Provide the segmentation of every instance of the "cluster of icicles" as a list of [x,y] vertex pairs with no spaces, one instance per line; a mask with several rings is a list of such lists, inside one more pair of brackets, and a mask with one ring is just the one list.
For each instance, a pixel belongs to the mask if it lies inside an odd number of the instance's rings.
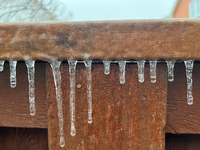
[[[60,135],[60,146],[63,147],[65,146],[64,132],[63,121],[62,100],[61,83],[61,76],[60,69],[61,61],[57,61],[56,59],[49,60],[53,73],[54,80],[56,92],[56,97],[58,112],[59,125]],[[68,60],[70,79],[70,102],[71,132],[71,136],[75,136],[76,132],[75,123],[75,86],[76,82],[75,80],[75,76],[77,61],[72,59]],[[34,116],[36,112],[35,107],[35,94],[34,90],[35,86],[34,80],[35,76],[35,61],[29,58],[24,60],[27,67],[29,86],[29,94],[30,112],[30,116]],[[88,123],[92,124],[92,95],[91,91],[92,87],[92,75],[91,71],[92,65],[92,60],[85,60],[84,62],[87,72],[87,91],[88,113]],[[192,76],[193,66],[194,60],[186,60],[184,62],[186,67],[187,85],[187,102],[189,105],[193,105],[192,86]],[[16,88],[16,69],[17,61],[11,60],[9,61],[10,69],[10,85],[12,88]],[[125,83],[125,69],[127,61],[118,61],[119,69],[120,83],[123,84]],[[144,82],[144,72],[145,60],[137,61],[138,69],[138,79],[140,83]],[[150,67],[150,74],[151,82],[154,83],[156,82],[156,70],[157,60],[149,61]],[[174,79],[174,69],[175,61],[166,61],[168,69],[168,81],[172,82]],[[103,61],[104,67],[104,72],[107,76],[110,72],[110,65],[111,61],[106,60]],[[0,61],[0,71],[3,71],[4,65],[4,61]]]

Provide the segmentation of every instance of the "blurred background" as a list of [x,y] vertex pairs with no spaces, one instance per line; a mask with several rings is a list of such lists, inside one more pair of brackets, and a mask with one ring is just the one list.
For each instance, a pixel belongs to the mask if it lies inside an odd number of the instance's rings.
[[177,18],[199,18],[200,14],[200,0],[0,0],[0,22],[12,22],[21,21],[25,22],[36,21],[76,21],[99,20],[113,20],[136,19],[154,19]]

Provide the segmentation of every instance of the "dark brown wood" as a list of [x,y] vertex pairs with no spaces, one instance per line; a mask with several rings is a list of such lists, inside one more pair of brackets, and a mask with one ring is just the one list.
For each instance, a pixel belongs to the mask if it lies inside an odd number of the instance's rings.
[[193,75],[193,95],[194,101],[193,105],[188,105],[187,103],[186,96],[187,98],[187,93],[186,88],[187,90],[186,78],[185,71],[185,67],[183,63],[176,63],[175,68],[175,78],[174,82],[168,82],[168,96],[167,113],[168,111],[167,119],[167,123],[168,125],[166,129],[167,132],[171,133],[171,131],[175,133],[186,133],[191,134],[191,133],[195,134],[199,134],[200,132],[200,99],[199,101],[200,95],[200,63],[196,63],[194,64]]
[[9,77],[10,77],[9,67],[8,63],[5,63],[4,71],[0,73],[0,97],[1,95],[0,102],[0,126],[13,127],[22,127],[43,128],[47,128],[46,106],[46,87],[45,68],[45,64],[44,62],[40,62],[36,63],[35,81],[36,107],[36,115],[34,116],[30,116],[29,107],[29,96],[28,98],[29,90],[27,72],[26,66],[24,62],[18,62],[17,67],[17,84],[16,88],[11,88],[10,85],[10,81]]
[[198,19],[194,20],[188,19],[167,19],[163,20],[138,20],[116,21],[106,21],[84,22],[48,22],[26,23],[0,23],[0,59],[8,60],[11,58],[18,60],[23,60],[26,55],[36,60],[48,60],[54,57],[60,59],[60,60],[73,58],[78,59],[99,59],[103,60],[106,58],[112,60],[122,60],[134,59],[139,60],[144,59],[148,60],[157,59],[167,59],[165,60],[174,59],[172,60],[181,59],[183,60],[188,59],[200,59],[200,43],[199,45],[200,37],[200,22]]
[[0,130],[0,149],[3,150],[48,150],[48,148],[47,129],[39,129],[21,128],[6,128],[1,127]]
[[[33,117],[29,115],[28,89],[28,83],[27,78],[26,67],[24,63],[20,62],[17,67],[17,85],[16,89],[10,88],[9,83],[9,67],[7,63],[6,63],[4,71],[0,73],[0,96],[1,94],[0,103],[0,126],[20,127],[43,128],[47,128],[46,105],[46,100],[45,79],[46,81],[45,72],[45,63],[36,63],[36,115]],[[193,84],[194,88],[193,91],[194,101],[194,105],[190,106],[186,104],[186,84],[185,67],[183,63],[181,64],[176,63],[175,68],[175,79],[172,83],[168,82],[168,99],[167,118],[166,133],[189,133],[200,134],[200,126],[199,119],[200,102],[198,99],[200,96],[200,80],[199,76],[200,72],[200,64],[195,62],[194,67],[193,77],[194,81]],[[101,82],[105,82],[105,80],[103,76]],[[99,70],[99,73],[103,73],[103,67],[102,70]],[[68,84],[70,80],[66,80],[66,84]],[[96,64],[93,64],[93,68],[95,68]],[[128,78],[128,76],[125,77]]]
[[[81,88],[76,88],[76,120],[75,124],[76,128],[76,134],[73,138],[70,134],[70,119],[69,96],[69,81],[68,64],[64,63],[61,68],[62,78],[63,105],[64,119],[64,127],[66,146],[61,148],[59,144],[59,129],[57,113],[57,109],[55,95],[55,90],[51,68],[47,66],[47,90],[48,100],[47,104],[48,112],[48,132],[49,148],[59,150],[57,149],[117,149],[121,150],[134,149],[157,149],[161,150],[165,148],[165,131],[164,131],[166,120],[167,80],[166,76],[167,74],[166,65],[160,64],[157,67],[157,82],[154,84],[150,82],[149,71],[149,65],[146,65],[145,72],[145,82],[141,84],[138,82],[137,73],[137,64],[127,64],[126,69],[126,82],[123,86],[119,82],[119,67],[116,63],[111,65],[111,72],[107,77],[103,72],[103,64],[95,64],[92,69],[92,85],[93,107],[93,124],[87,124],[87,106],[86,86],[87,82],[86,77],[86,70],[83,64],[79,64],[77,67],[76,76],[76,85],[81,83]],[[147,99],[143,100],[145,96]]]
[[199,150],[200,148],[200,135],[196,134],[166,134],[166,150]]

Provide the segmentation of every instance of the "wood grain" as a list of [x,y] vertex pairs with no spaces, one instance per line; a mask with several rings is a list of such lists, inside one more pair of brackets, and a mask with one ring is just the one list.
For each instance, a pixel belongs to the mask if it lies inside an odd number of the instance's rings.
[[41,62],[36,63],[35,81],[36,107],[36,115],[34,116],[30,116],[29,109],[29,92],[28,79],[26,66],[24,62],[18,62],[17,67],[17,84],[16,88],[11,88],[10,85],[10,81],[9,76],[10,78],[9,65],[7,61],[5,64],[4,71],[0,73],[0,97],[1,95],[0,102],[0,126],[13,127],[20,127],[45,128],[47,127],[46,106],[46,85],[45,80],[46,82],[45,73],[45,63]]
[[48,150],[48,144],[47,133],[47,129],[39,129],[21,128],[9,128],[1,127],[0,130],[0,149],[3,150]]
[[106,58],[112,60],[127,60],[131,59],[140,60],[153,60],[158,59],[175,60],[180,59],[184,60],[189,59],[200,59],[200,43],[199,45],[200,37],[200,22],[198,19],[194,20],[188,19],[167,19],[163,20],[134,20],[112,21],[79,22],[46,22],[24,23],[0,23],[0,58],[6,60],[12,59],[21,60],[28,56],[36,60],[42,60],[47,61],[53,57],[62,60],[71,58],[84,60],[85,59],[98,59],[103,60]]
[[[165,131],[164,131],[166,120],[167,83],[167,78],[166,65],[160,64],[157,67],[157,82],[154,84],[150,82],[149,71],[149,65],[146,65],[145,72],[145,81],[142,85],[138,82],[137,73],[137,64],[126,64],[126,82],[123,86],[119,82],[119,67],[116,63],[111,65],[111,72],[107,77],[103,72],[103,65],[97,63],[92,69],[92,74],[93,118],[93,124],[87,124],[87,108],[88,108],[86,92],[86,86],[87,82],[86,77],[86,70],[83,64],[77,65],[76,78],[76,84],[81,84],[81,88],[76,88],[76,112],[75,110],[76,119],[75,123],[76,129],[76,134],[73,138],[70,134],[70,119],[69,96],[69,82],[68,63],[63,63],[61,67],[62,78],[62,82],[64,122],[64,135],[66,144],[64,148],[61,148],[59,144],[59,129],[57,113],[57,106],[55,96],[55,90],[51,68],[47,66],[47,90],[48,100],[47,104],[48,112],[48,132],[49,148],[58,150],[59,149],[114,149],[118,150],[137,149],[144,149],[144,150],[152,148],[161,150],[165,148]],[[142,101],[142,97],[147,97],[147,100]]]

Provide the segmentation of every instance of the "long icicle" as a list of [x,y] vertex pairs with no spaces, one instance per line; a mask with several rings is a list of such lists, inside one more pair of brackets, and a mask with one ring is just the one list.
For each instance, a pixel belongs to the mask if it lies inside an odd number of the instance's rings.
[[75,76],[76,68],[77,61],[75,60],[69,60],[68,62],[69,66],[70,82],[70,104],[71,120],[71,135],[74,136],[75,136],[76,132],[75,123],[75,88],[76,80]]
[[92,121],[92,92],[91,94],[92,86],[92,72],[91,74],[92,61],[90,60],[85,60],[84,62],[87,72],[87,94],[88,108],[88,123],[90,123],[91,125]]
[[193,97],[192,93],[193,85],[192,87],[193,80],[192,79],[193,65],[194,61],[192,60],[188,60],[184,61],[186,67],[186,71],[187,83],[187,101],[188,105],[192,105],[193,103]]
[[35,61],[33,61],[33,60],[29,58],[30,59],[25,59],[25,64],[26,62],[28,76],[29,86],[29,95],[30,111],[30,115],[33,116],[34,116],[36,111],[35,108]]
[[125,73],[126,61],[118,61],[120,73],[120,83],[123,84],[125,83]]
[[0,61],[0,72],[2,72],[4,68],[4,65],[5,61]]
[[165,61],[167,62],[168,72],[168,81],[170,82],[174,81],[174,69],[175,61]]
[[153,60],[155,61],[149,61],[150,65],[150,74],[151,82],[154,83],[156,82],[156,72],[157,60]]
[[143,83],[144,81],[144,70],[145,60],[139,60],[141,61],[137,61],[138,69],[138,79],[140,83]]
[[57,106],[58,112],[59,125],[60,133],[60,146],[63,147],[65,146],[64,132],[63,125],[63,117],[62,102],[62,98],[61,81],[61,76],[60,67],[61,61],[54,60],[50,60],[50,63],[53,73],[54,80],[56,93]]
[[104,67],[104,74],[108,75],[110,72],[110,62],[112,61],[106,60],[103,61]]
[[16,86],[16,69],[17,61],[10,60],[9,62],[10,68],[10,86],[13,88],[17,87]]

